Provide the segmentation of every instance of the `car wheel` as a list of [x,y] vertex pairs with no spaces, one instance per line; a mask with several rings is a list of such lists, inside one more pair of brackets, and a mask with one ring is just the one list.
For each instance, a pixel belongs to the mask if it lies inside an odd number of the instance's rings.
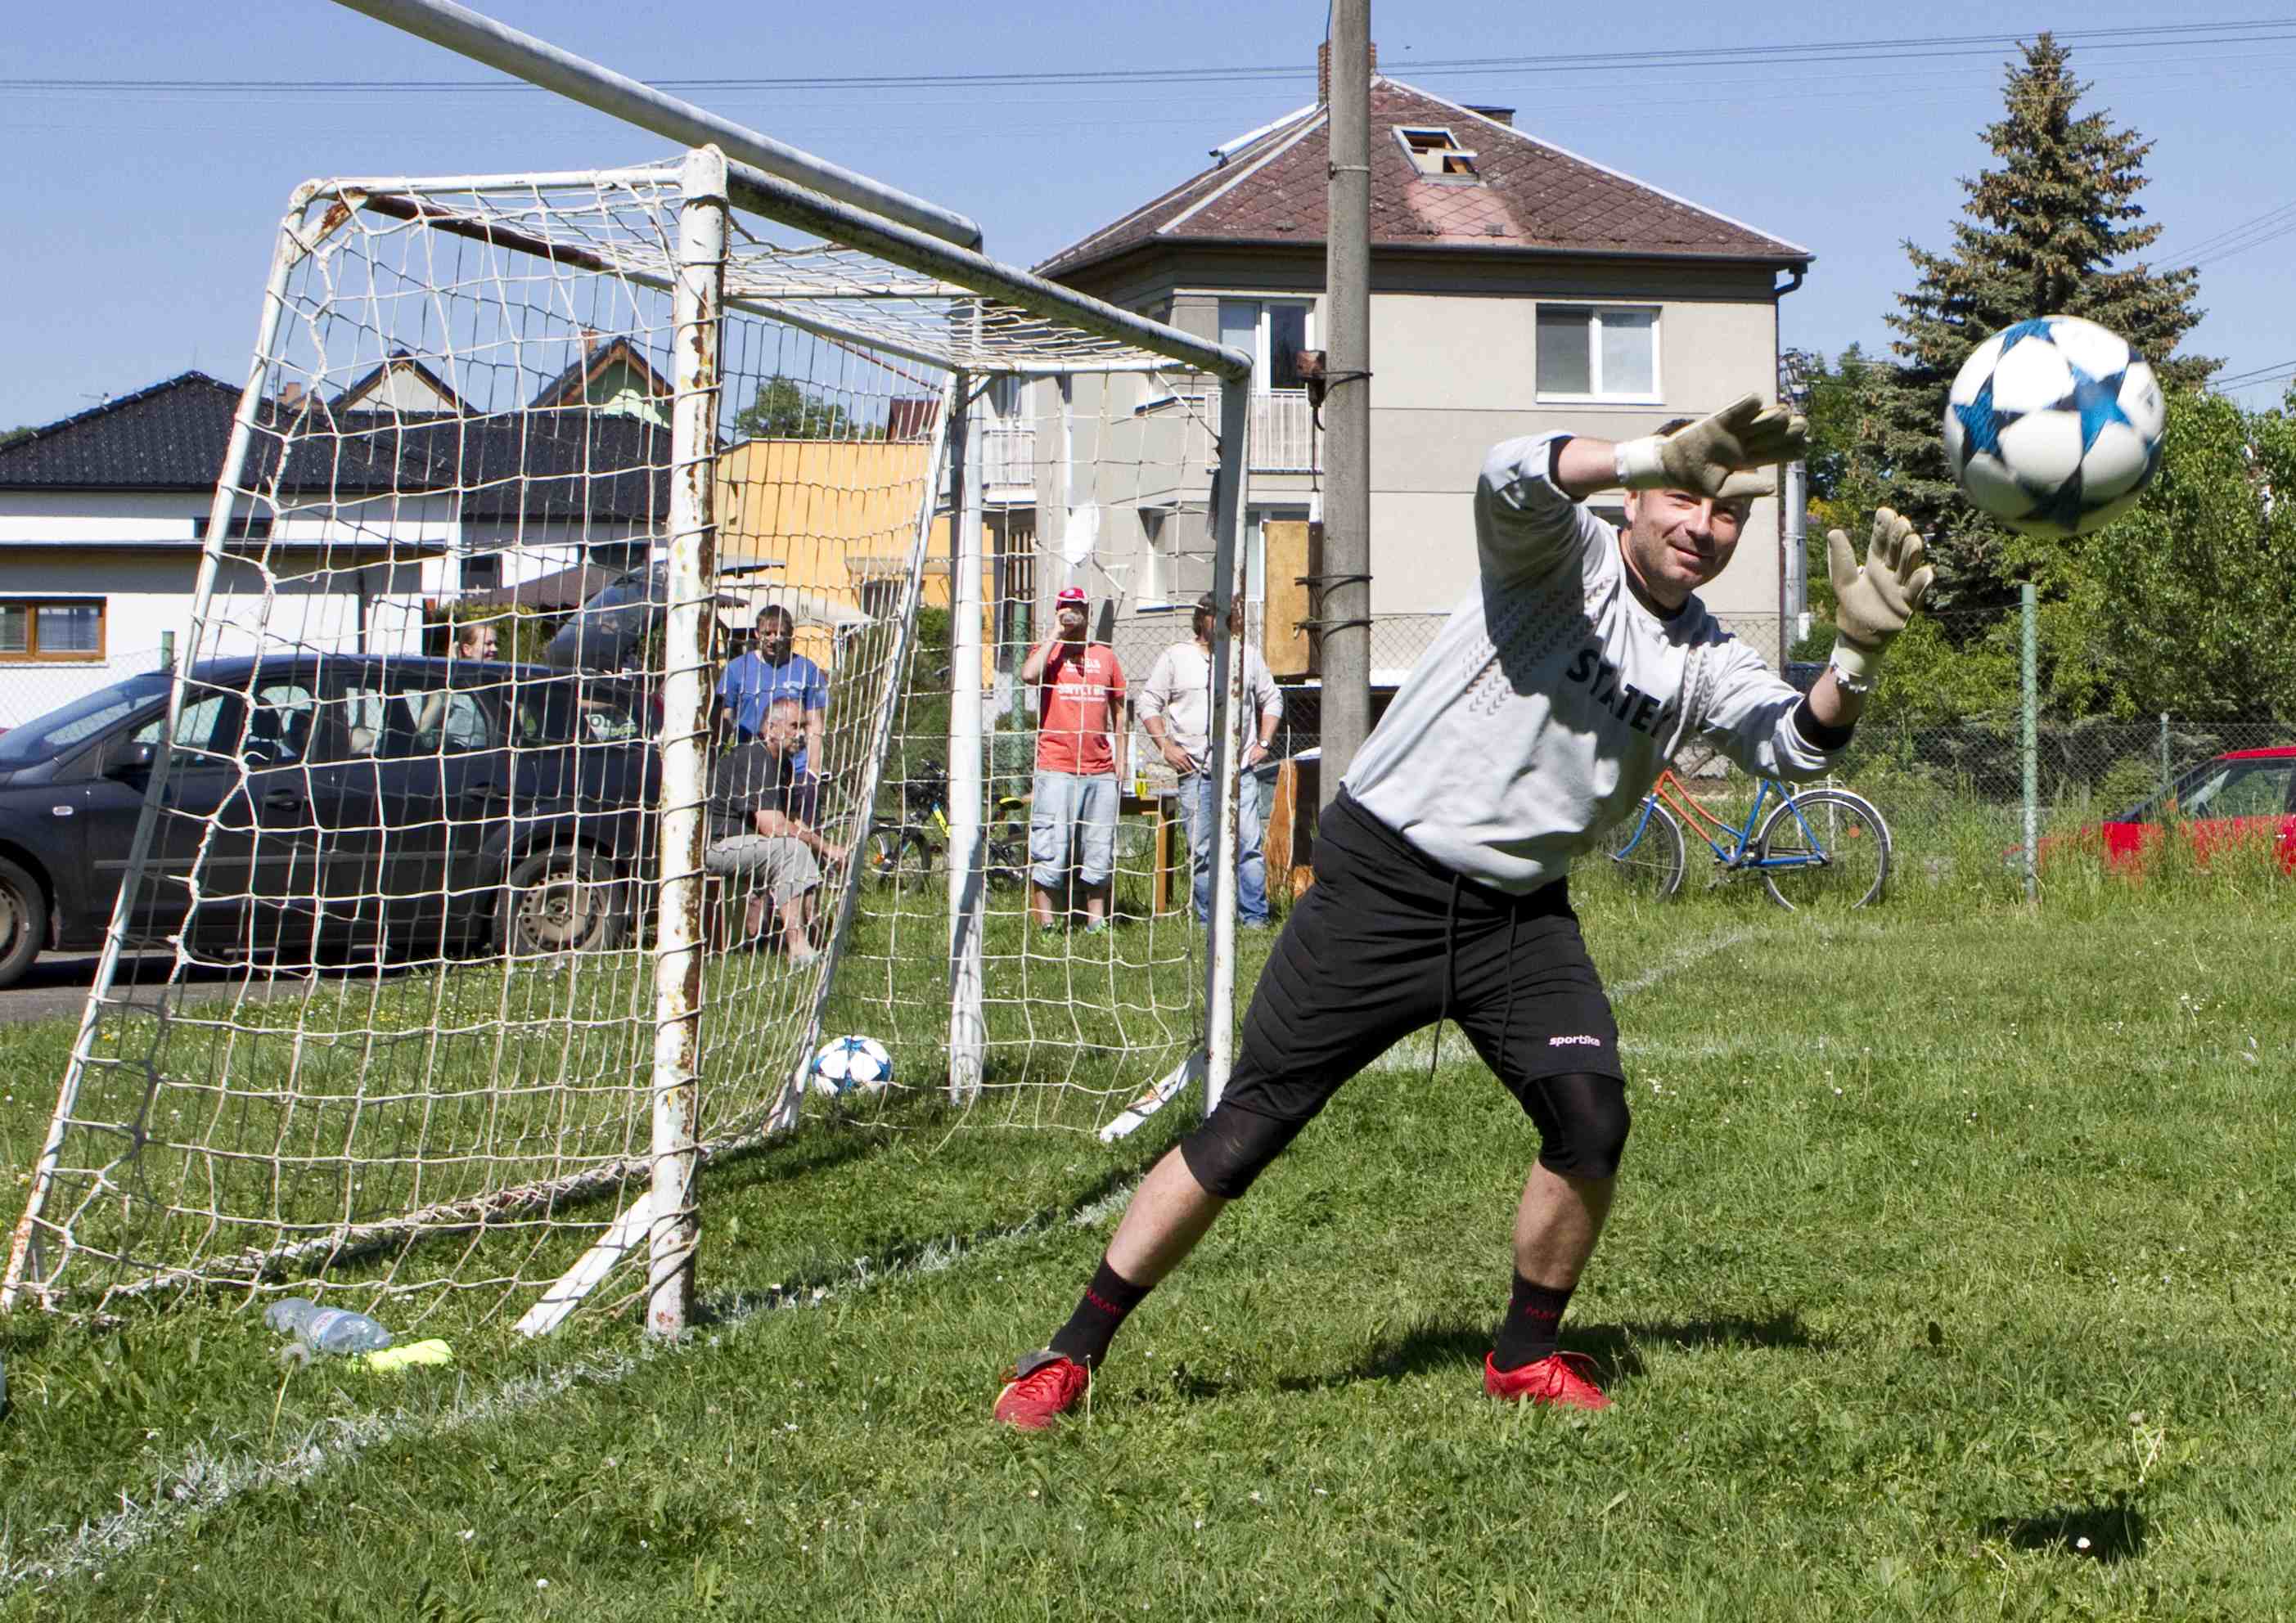
[[495,938],[496,951],[504,956],[522,957],[570,952],[611,950],[624,944],[631,924],[626,883],[611,864],[593,853],[573,848],[538,853],[521,861],[512,872],[496,910]]
[[0,858],[0,988],[12,986],[24,976],[46,943],[49,918],[46,899],[37,881],[18,865]]

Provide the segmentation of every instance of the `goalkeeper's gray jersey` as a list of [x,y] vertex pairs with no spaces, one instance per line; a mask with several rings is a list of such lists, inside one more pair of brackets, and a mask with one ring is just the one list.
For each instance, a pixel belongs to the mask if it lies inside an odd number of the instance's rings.
[[1490,451],[1478,484],[1473,509],[1480,579],[1417,664],[1344,778],[1345,788],[1368,812],[1446,867],[1505,891],[1524,893],[1564,874],[1572,857],[1593,848],[1601,832],[1630,814],[1675,753],[1693,738],[1710,742],[1747,771],[1789,779],[1821,775],[1840,755],[1807,739],[1794,719],[1802,697],[1718,625],[1696,597],[1663,619],[1632,595],[1615,529],[1549,482],[1552,448],[1566,433],[1505,441]]

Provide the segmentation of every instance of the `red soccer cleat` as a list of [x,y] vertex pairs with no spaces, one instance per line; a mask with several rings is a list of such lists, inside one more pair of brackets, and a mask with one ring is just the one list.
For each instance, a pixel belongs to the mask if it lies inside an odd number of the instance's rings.
[[1496,1369],[1487,1354],[1484,1381],[1486,1394],[1497,1399],[1596,1410],[1607,1408],[1611,1402],[1592,1381],[1594,1362],[1587,1354],[1559,1352],[1523,1366],[1503,1372]]
[[1046,1348],[1023,1357],[996,1400],[993,1417],[996,1422],[1022,1430],[1046,1430],[1082,1399],[1089,1387],[1090,1374],[1086,1367]]

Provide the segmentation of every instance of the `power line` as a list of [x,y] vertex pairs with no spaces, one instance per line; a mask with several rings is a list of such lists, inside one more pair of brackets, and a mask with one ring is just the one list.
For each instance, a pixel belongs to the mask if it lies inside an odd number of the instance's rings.
[[2247,387],[2260,383],[2273,381],[2285,376],[2296,376],[2296,358],[2211,380],[2211,386],[2220,390]]
[[2185,250],[2179,264],[2194,264],[2223,245],[2227,245],[2253,229],[2268,226],[2296,217],[2296,201],[2292,201],[2259,216],[2234,225],[2202,240]]
[[[1994,53],[2022,44],[2030,34],[1998,33],[1645,51],[1424,60],[1389,65],[1419,75],[1582,73],[1604,68],[1696,67],[1745,63],[1780,66]],[[779,91],[844,88],[1011,87],[1056,85],[1298,82],[1312,78],[1312,70],[1301,63],[1238,66],[767,78],[665,78],[647,81],[661,88],[681,91]],[[296,92],[553,94],[512,79],[245,79],[24,78],[0,79],[0,89],[20,91],[163,92],[205,94]],[[2244,21],[2173,24],[2054,31],[2056,39],[2092,51],[2150,51],[2174,45],[2263,43],[2296,37],[2296,16]]]

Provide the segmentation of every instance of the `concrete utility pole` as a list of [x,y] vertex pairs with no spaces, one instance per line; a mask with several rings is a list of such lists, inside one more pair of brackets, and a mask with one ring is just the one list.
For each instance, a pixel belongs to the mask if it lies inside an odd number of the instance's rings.
[[1330,117],[1326,303],[1328,393],[1324,407],[1324,589],[1318,618],[1323,624],[1320,801],[1329,805],[1370,725],[1369,403],[1370,0],[1332,0],[1331,35],[1327,48]]
[[[1807,566],[1808,471],[1806,462],[1797,461],[1784,465],[1780,483],[1780,545],[1778,662],[1782,673],[1808,604]],[[1783,349],[1778,359],[1779,400],[1794,411],[1807,413],[1810,397],[1808,377],[1809,357],[1799,350]]]

